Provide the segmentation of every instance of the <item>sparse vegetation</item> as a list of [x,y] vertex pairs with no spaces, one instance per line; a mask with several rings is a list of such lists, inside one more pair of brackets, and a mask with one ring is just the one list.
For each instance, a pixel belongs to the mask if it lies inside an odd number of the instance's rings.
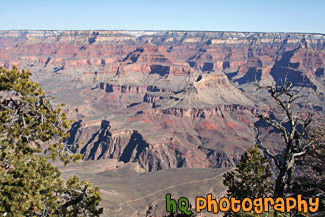
[[283,197],[285,193],[290,191],[294,170],[294,166],[297,158],[305,155],[308,148],[312,146],[314,142],[313,140],[307,140],[308,132],[313,119],[313,113],[307,112],[295,112],[293,107],[297,104],[297,100],[301,99],[302,95],[299,95],[298,91],[292,88],[292,83],[285,80],[282,84],[278,84],[267,86],[262,86],[256,83],[255,83],[258,88],[267,90],[270,95],[279,106],[284,117],[271,117],[267,115],[259,114],[258,118],[280,134],[284,140],[279,143],[273,145],[278,145],[281,150],[276,153],[272,153],[263,143],[260,139],[258,133],[256,137],[259,147],[263,150],[265,154],[272,159],[278,171],[275,183],[274,192],[274,197]]
[[71,125],[62,111],[62,105],[53,106],[49,98],[45,94],[38,84],[30,80],[31,72],[24,70],[20,71],[15,67],[11,70],[0,67],[0,103],[0,215],[6,216],[99,216],[103,209],[97,207],[100,201],[100,196],[98,188],[93,188],[92,184],[87,180],[81,181],[75,176],[66,181],[60,178],[60,170],[50,163],[58,158],[66,164],[76,161],[81,158],[81,154],[74,154],[69,151],[69,147],[64,145],[64,141],[69,135],[67,131]]
[[[283,112],[282,118],[272,116],[258,115],[259,119],[280,134],[283,138],[283,144],[277,144],[281,148],[277,152],[273,152],[264,145],[260,138],[260,132],[258,131],[256,138],[259,147],[274,163],[278,170],[274,175],[276,181],[274,187],[267,181],[272,175],[271,171],[268,165],[263,168],[267,171],[264,175],[253,170],[258,164],[261,169],[262,165],[268,163],[268,160],[260,155],[255,145],[254,153],[251,147],[243,156],[236,169],[236,173],[233,172],[224,174],[224,183],[228,188],[228,196],[235,197],[241,199],[248,197],[252,198],[270,196],[274,198],[281,197],[295,197],[300,193],[304,198],[313,197],[319,197],[322,199],[319,210],[316,216],[322,216],[324,212],[324,172],[324,130],[324,120],[321,118],[316,119],[313,113],[307,112],[294,112],[293,107],[302,96],[292,88],[292,84],[286,80],[280,85],[276,84],[272,86],[261,86],[256,83],[258,88],[266,89],[271,96],[280,107]],[[293,213],[278,213],[271,209],[270,212],[262,216],[296,216],[299,214],[296,209]],[[257,214],[251,213],[240,213],[227,213],[228,216],[254,216]],[[314,123],[314,127],[310,126]],[[255,158],[250,157],[255,155]]]
[[228,186],[227,195],[229,197],[234,197],[239,200],[242,200],[247,197],[252,198],[256,198],[268,196],[272,193],[272,182],[269,180],[272,175],[271,170],[268,164],[268,160],[261,154],[256,146],[255,146],[248,149],[242,157],[239,163],[236,168],[235,172],[229,172],[224,175],[224,185]]
[[[253,199],[272,195],[272,186],[273,184],[270,180],[272,175],[271,170],[269,166],[268,161],[259,151],[256,144],[255,146],[248,149],[242,157],[239,163],[236,168],[235,172],[229,172],[224,175],[224,185],[228,187],[227,194],[228,197],[233,197],[239,200],[243,200],[245,198],[249,198]],[[234,213],[230,212],[225,215],[228,216],[254,216],[254,211],[248,213],[244,212]]]
[[293,185],[291,193],[294,195],[301,194],[304,198],[313,197],[318,197],[322,198],[319,210],[320,212],[318,216],[325,216],[325,172],[325,165],[324,161],[325,157],[325,121],[324,117],[317,119],[316,123],[309,133],[308,139],[313,141],[313,146],[308,149],[305,156],[297,159],[296,168],[295,167],[296,173],[293,179]]

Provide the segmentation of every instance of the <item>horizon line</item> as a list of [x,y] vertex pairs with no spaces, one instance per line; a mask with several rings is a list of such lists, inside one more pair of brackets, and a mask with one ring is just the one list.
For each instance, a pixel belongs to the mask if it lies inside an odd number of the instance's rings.
[[137,29],[139,30],[133,29],[129,29],[131,30],[125,29],[63,29],[15,29],[0,29],[0,31],[131,31],[156,32],[218,32],[237,33],[273,33],[292,34],[310,34],[317,35],[317,34],[321,35],[325,35],[325,33],[315,32],[290,32],[272,31],[266,31],[262,32],[258,31],[238,31],[228,30],[224,31],[220,30],[145,30]]

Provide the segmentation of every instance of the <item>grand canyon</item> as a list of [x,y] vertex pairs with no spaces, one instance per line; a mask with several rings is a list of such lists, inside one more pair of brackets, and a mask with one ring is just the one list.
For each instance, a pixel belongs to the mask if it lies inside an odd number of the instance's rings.
[[[188,197],[192,198],[196,195],[211,192],[222,195],[222,173],[234,167],[244,152],[255,143],[257,121],[256,114],[262,113],[277,114],[277,108],[266,92],[256,90],[255,81],[263,85],[275,83],[288,79],[298,91],[302,92],[308,103],[298,104],[296,109],[307,109],[324,114],[325,104],[324,96],[325,90],[324,70],[325,66],[325,34],[285,33],[213,32],[157,31],[13,31],[0,31],[0,65],[10,69],[14,65],[20,68],[29,69],[33,74],[32,79],[40,84],[47,94],[56,97],[55,102],[66,103],[65,112],[73,122],[67,143],[77,147],[71,151],[82,153],[84,162],[63,169],[65,177],[77,172],[82,178],[88,178],[101,187],[105,215],[111,216],[151,216],[164,211],[163,201],[165,193],[174,192],[174,195],[183,196],[187,189],[193,189]],[[278,135],[261,124],[263,139],[272,148]],[[199,184],[200,180],[205,180],[205,185]],[[178,183],[188,183],[183,186]]]

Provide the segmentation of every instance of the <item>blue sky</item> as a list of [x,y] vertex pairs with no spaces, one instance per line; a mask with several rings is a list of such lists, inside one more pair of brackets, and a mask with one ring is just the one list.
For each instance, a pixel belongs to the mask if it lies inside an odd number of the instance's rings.
[[325,0],[319,0],[208,0],[105,0],[14,0],[0,0],[1,13],[0,14],[0,30],[23,29],[46,30],[46,29],[65,30],[188,30],[221,31],[288,32],[298,32],[325,33]]

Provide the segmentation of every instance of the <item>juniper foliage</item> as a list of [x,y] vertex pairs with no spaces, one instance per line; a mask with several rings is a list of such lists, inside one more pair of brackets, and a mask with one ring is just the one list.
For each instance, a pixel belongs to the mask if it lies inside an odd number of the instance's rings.
[[87,180],[81,181],[75,176],[66,181],[60,178],[61,171],[51,163],[59,158],[65,165],[71,162],[75,162],[81,158],[81,154],[74,154],[69,151],[71,147],[67,147],[63,141],[70,136],[67,132],[71,123],[62,111],[63,104],[53,105],[50,98],[46,96],[44,91],[40,88],[38,84],[30,80],[32,73],[23,69],[21,71],[14,67],[10,71],[0,66],[0,215],[7,216],[98,216],[102,213],[102,209],[97,207],[100,201],[100,196],[99,189],[92,186],[91,182]]

